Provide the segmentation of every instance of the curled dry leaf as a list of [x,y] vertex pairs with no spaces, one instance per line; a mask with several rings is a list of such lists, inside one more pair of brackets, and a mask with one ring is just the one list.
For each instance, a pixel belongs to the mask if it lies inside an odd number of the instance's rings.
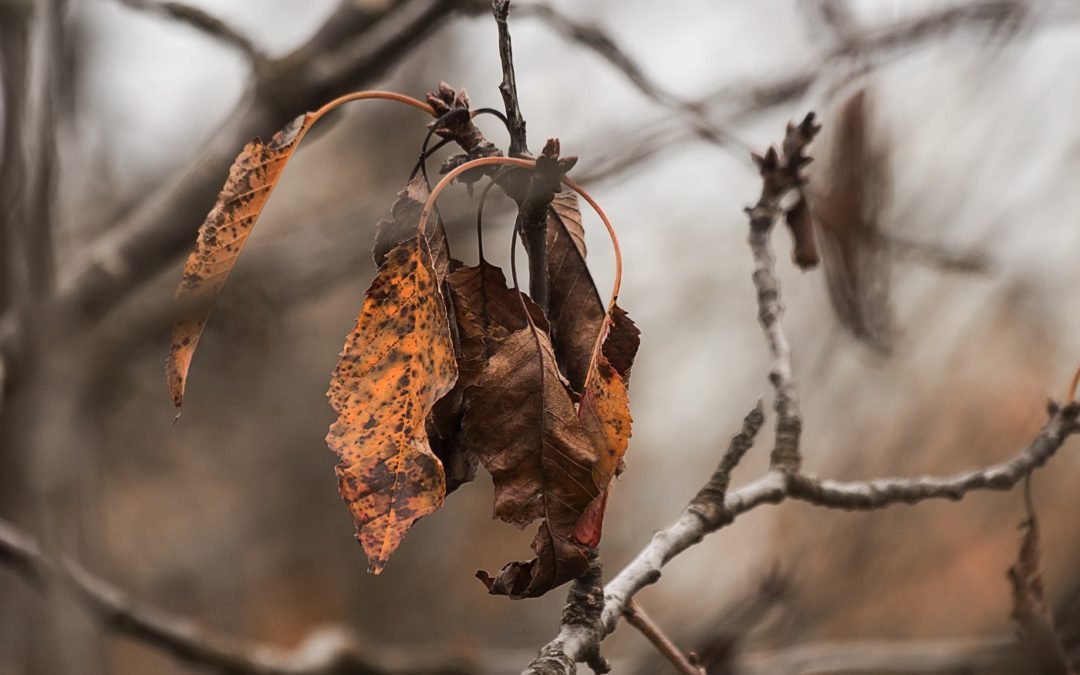
[[574,539],[574,529],[588,505],[602,493],[592,472],[598,456],[576,412],[573,400],[559,371],[549,338],[537,329],[525,328],[509,335],[492,355],[473,388],[472,400],[465,413],[462,429],[465,444],[492,474],[496,491],[495,516],[522,528],[537,519],[545,519],[533,543],[538,559],[523,563],[509,563],[493,578],[480,574],[492,593],[532,598],[582,573],[588,564],[586,547]]
[[547,231],[549,290],[549,317],[553,344],[561,366],[574,391],[582,392],[596,339],[604,323],[606,313],[604,304],[587,267],[584,233],[577,195],[569,190],[555,195],[548,212]]
[[425,423],[435,403],[452,389],[458,375],[444,301],[424,237],[414,237],[391,250],[368,292],[353,331],[348,336],[327,395],[339,418],[330,428],[326,443],[342,459],[337,469],[341,494],[354,518],[358,538],[368,558],[370,572],[379,573],[414,521],[440,508],[446,493],[444,469],[430,447]]
[[189,369],[197,345],[211,313],[214,301],[225,282],[282,172],[310,121],[312,115],[301,115],[272,137],[268,144],[256,139],[247,144],[233,163],[227,180],[213,208],[199,228],[196,247],[187,260],[176,296],[179,308],[178,317],[172,329],[171,345],[166,367],[167,380],[174,404],[178,410],[182,404]]
[[477,458],[463,446],[459,433],[465,407],[470,404],[473,385],[483,370],[491,354],[503,340],[512,333],[528,326],[523,307],[527,306],[535,323],[546,330],[546,320],[537,306],[526,296],[507,287],[504,275],[499,268],[482,261],[477,267],[460,267],[447,277],[446,284],[456,327],[459,379],[453,390],[436,405],[432,417],[432,447],[446,469],[448,493],[474,478]]

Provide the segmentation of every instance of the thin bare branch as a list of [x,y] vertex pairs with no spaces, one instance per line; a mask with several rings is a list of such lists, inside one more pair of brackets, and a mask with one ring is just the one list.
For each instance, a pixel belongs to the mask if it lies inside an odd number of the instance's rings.
[[770,458],[770,467],[798,471],[801,463],[799,444],[802,428],[797,387],[792,370],[790,348],[781,326],[782,307],[779,284],[775,270],[775,257],[771,249],[770,236],[775,223],[786,212],[782,202],[791,193],[800,189],[805,181],[801,170],[811,161],[804,151],[820,129],[810,112],[800,125],[789,124],[781,152],[772,147],[764,156],[753,155],[763,180],[761,196],[755,205],[747,209],[750,221],[749,242],[754,261],[753,282],[756,290],[759,320],[765,335],[771,358],[769,377],[776,391],[776,408],[778,415],[775,445]]
[[507,21],[510,9],[510,0],[492,0],[492,12],[497,24],[499,39],[499,48],[503,77],[499,87],[504,103],[507,119],[509,123],[510,140],[508,156],[516,157],[529,154],[526,131],[526,123],[521,112],[516,83],[516,77],[513,60],[512,45]]
[[544,646],[536,657],[524,671],[522,675],[555,675],[576,672],[576,663],[587,663],[596,674],[610,672],[610,667],[600,653],[600,641],[589,639],[600,631],[601,612],[605,606],[604,590],[602,586],[602,568],[593,550],[589,567],[585,573],[571,584],[562,616],[562,628],[558,637]]
[[624,614],[626,621],[643,634],[674,667],[677,671],[686,675],[705,675],[705,671],[691,662],[641,607],[635,600],[631,600]]
[[574,664],[599,651],[599,645],[615,628],[640,590],[660,580],[662,568],[677,555],[700,542],[705,536],[730,524],[737,516],[764,504],[777,504],[790,498],[829,509],[870,511],[901,503],[913,504],[932,499],[960,500],[972,490],[1008,490],[1050,460],[1072,434],[1080,432],[1080,402],[1050,403],[1047,422],[1031,442],[1012,459],[996,465],[947,477],[889,478],[849,482],[818,479],[799,472],[799,434],[801,429],[796,386],[791,374],[790,350],[779,325],[781,302],[769,236],[779,216],[785,211],[784,197],[804,185],[801,170],[810,162],[805,150],[819,129],[811,113],[798,125],[790,124],[780,151],[773,147],[763,156],[754,156],[764,183],[758,204],[747,209],[751,226],[750,246],[755,262],[754,282],[759,306],[759,317],[772,357],[770,377],[777,393],[778,431],[767,475],[731,493],[726,490],[730,472],[749,448],[753,436],[762,423],[760,406],[747,415],[742,432],[735,436],[718,469],[674,524],[654,534],[648,545],[604,588],[604,605],[598,626],[564,626],[558,635],[541,653],[555,647],[560,657],[545,673],[574,674]]

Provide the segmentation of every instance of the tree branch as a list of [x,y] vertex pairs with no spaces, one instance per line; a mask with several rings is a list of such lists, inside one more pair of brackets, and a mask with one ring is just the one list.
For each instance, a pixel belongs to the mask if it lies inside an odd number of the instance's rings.
[[800,172],[811,160],[805,154],[806,148],[820,129],[810,112],[799,125],[789,124],[781,152],[772,147],[764,156],[752,155],[764,181],[759,201],[747,210],[750,220],[749,242],[755,265],[753,276],[759,310],[758,318],[764,332],[771,357],[770,379],[777,393],[776,406],[778,416],[775,445],[770,460],[770,467],[798,471],[801,463],[799,444],[802,426],[796,383],[792,371],[790,349],[780,323],[782,312],[779,283],[775,273],[775,261],[769,237],[777,220],[786,210],[782,205],[784,198],[804,185],[805,179]]
[[771,147],[766,155],[754,157],[763,177],[763,190],[757,204],[747,210],[751,223],[750,247],[755,261],[754,279],[760,319],[772,357],[770,377],[776,390],[778,415],[777,438],[767,475],[731,493],[726,490],[731,471],[745,454],[762,422],[760,404],[745,417],[742,432],[734,437],[718,469],[674,524],[654,534],[648,545],[604,588],[604,608],[596,628],[563,626],[559,634],[541,653],[556,644],[561,659],[544,673],[574,674],[574,664],[595,652],[625,614],[637,592],[660,579],[662,568],[673,558],[731,522],[741,514],[764,504],[777,504],[789,498],[832,509],[870,511],[901,503],[912,504],[931,499],[959,500],[972,490],[1008,490],[1047,462],[1073,433],[1080,432],[1080,402],[1071,401],[1062,406],[1051,402],[1048,409],[1049,419],[1032,441],[1011,460],[982,469],[946,477],[892,478],[850,482],[823,480],[799,473],[799,433],[801,429],[796,386],[790,367],[790,351],[779,324],[781,303],[768,236],[783,208],[784,195],[802,186],[801,169],[810,161],[804,151],[819,129],[811,113],[798,125],[789,124],[781,152]]
[[106,627],[189,664],[232,675],[379,675],[393,673],[423,675],[464,675],[492,670],[477,663],[453,657],[417,658],[415,647],[405,653],[358,641],[340,628],[324,628],[314,632],[293,650],[283,650],[269,645],[247,644],[213,633],[188,620],[140,603],[113,585],[96,577],[74,562],[67,560],[58,561],[46,555],[32,538],[5,521],[0,520],[0,562],[40,590],[61,586],[72,592],[82,605]]

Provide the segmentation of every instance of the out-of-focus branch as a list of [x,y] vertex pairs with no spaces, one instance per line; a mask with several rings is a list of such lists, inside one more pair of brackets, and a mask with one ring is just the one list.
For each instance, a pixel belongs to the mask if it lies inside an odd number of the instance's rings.
[[535,16],[571,41],[593,51],[626,77],[631,84],[647,97],[671,110],[686,121],[688,127],[696,137],[717,145],[733,144],[745,148],[746,144],[736,138],[733,134],[710,121],[705,114],[700,103],[680,98],[649,77],[624,48],[599,26],[575,20],[561,13],[549,4],[536,2],[521,5],[516,9],[523,14]]
[[74,593],[85,609],[110,629],[189,664],[232,675],[379,675],[391,673],[423,675],[464,675],[492,670],[488,666],[456,657],[418,657],[415,647],[406,653],[357,640],[340,628],[325,628],[315,632],[294,649],[284,650],[267,645],[247,644],[216,634],[190,621],[138,602],[117,587],[92,575],[79,565],[68,560],[56,560],[45,554],[31,537],[0,519],[0,563],[43,591],[58,585]]
[[159,13],[179,22],[186,24],[207,35],[244,53],[253,64],[259,64],[266,60],[266,55],[245,35],[225,22],[202,9],[178,2],[149,0],[119,0],[120,3],[134,9]]
[[[858,39],[845,41],[824,52],[810,66],[786,70],[779,76],[759,75],[741,83],[727,84],[695,100],[664,101],[665,91],[647,79],[636,78],[638,70],[631,59],[628,67],[619,57],[625,50],[612,51],[606,45],[615,43],[601,29],[585,25],[578,36],[579,23],[552,12],[550,18],[544,5],[521,5],[520,13],[533,13],[584,46],[591,48],[621,71],[646,95],[672,109],[683,108],[687,112],[674,121],[668,116],[613,133],[610,148],[594,154],[589,163],[576,177],[582,183],[597,182],[618,176],[667,150],[698,138],[721,141],[715,144],[741,150],[746,145],[736,139],[734,127],[746,119],[800,99],[819,82],[837,71],[837,67],[857,59],[860,63],[858,74],[864,74],[882,65],[898,52],[916,47],[963,29],[986,30],[1018,27],[1028,22],[1035,28],[1060,25],[1063,20],[1075,20],[1080,14],[1074,11],[1049,12],[1043,17],[1033,16],[1033,6],[1025,0],[991,0],[983,2],[963,3],[858,34]],[[717,131],[716,139],[707,139],[701,128]],[[640,140],[631,144],[625,142],[626,137]]]
[[[417,46],[457,9],[476,9],[464,0],[402,0],[376,13],[345,3],[350,9],[335,13],[333,20],[353,25],[355,31],[321,30],[304,46],[257,69],[253,96],[236,109],[190,165],[181,167],[153,191],[120,222],[86,248],[84,254],[64,267],[71,271],[61,278],[57,290],[46,301],[40,311],[77,328],[92,325],[146,281],[189,248],[201,218],[210,208],[236,154],[246,141],[256,136],[267,137],[290,120],[336,96],[375,79]],[[25,308],[11,308],[0,320],[0,358],[5,358],[8,374],[18,362],[19,335],[25,328]]]

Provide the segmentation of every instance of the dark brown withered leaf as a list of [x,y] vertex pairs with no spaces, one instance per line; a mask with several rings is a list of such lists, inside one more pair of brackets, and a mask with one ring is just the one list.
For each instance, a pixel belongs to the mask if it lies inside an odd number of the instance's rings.
[[574,528],[587,507],[601,492],[592,473],[599,456],[579,418],[570,392],[557,367],[550,340],[541,331],[528,328],[511,333],[495,350],[472,390],[472,399],[466,410],[462,426],[463,442],[493,476],[495,487],[495,516],[521,528],[538,519],[545,520],[533,544],[538,558],[528,563],[509,564],[489,585],[490,591],[521,597],[535,597],[582,572],[583,546],[574,540]]
[[854,94],[842,105],[836,118],[832,143],[822,162],[812,166],[810,172],[809,207],[820,236],[819,241],[831,303],[840,321],[853,335],[880,351],[889,351],[893,336],[893,321],[890,300],[890,258],[881,224],[882,212],[887,198],[888,166],[886,152],[871,138],[870,127],[871,103],[869,93],[864,89]]
[[582,392],[595,341],[604,321],[606,309],[587,266],[583,229],[577,195],[571,191],[557,193],[548,212],[547,233],[549,281],[549,318],[553,345],[559,361],[574,392]]
[[448,493],[474,478],[477,461],[476,456],[463,447],[459,433],[464,409],[471,399],[471,387],[485,367],[488,359],[498,344],[512,333],[528,326],[524,307],[528,307],[533,319],[543,331],[547,328],[546,320],[537,306],[526,296],[508,288],[502,270],[483,261],[476,267],[460,266],[447,277],[446,286],[456,327],[459,379],[453,390],[436,404],[429,422],[429,433],[433,450],[445,466]]

